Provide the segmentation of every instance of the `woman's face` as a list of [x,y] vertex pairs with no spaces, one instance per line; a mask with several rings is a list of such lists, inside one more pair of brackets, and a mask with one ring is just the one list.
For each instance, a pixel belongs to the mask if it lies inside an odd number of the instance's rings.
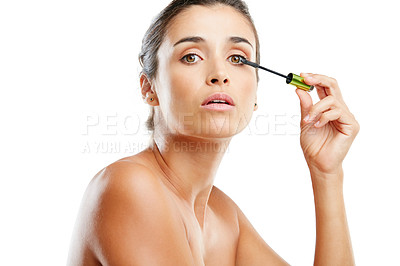
[[[250,121],[256,101],[257,80],[254,68],[238,63],[236,55],[242,56],[254,62],[256,57],[256,42],[254,33],[250,24],[243,15],[231,7],[223,5],[216,5],[211,7],[197,6],[192,6],[175,17],[170,24],[165,38],[158,52],[159,67],[154,86],[160,107],[156,109],[156,127],[164,125],[169,133],[207,138],[229,138],[243,130]],[[230,104],[222,103],[207,104],[206,98],[219,93],[228,96],[234,101]]]

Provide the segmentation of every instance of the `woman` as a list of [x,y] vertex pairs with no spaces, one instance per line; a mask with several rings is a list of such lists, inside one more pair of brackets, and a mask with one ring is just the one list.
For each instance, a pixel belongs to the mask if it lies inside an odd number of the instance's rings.
[[[238,56],[259,63],[259,45],[257,33],[245,4],[239,0],[176,0],[163,10],[150,27],[144,39],[140,59],[143,69],[140,79],[142,97],[152,109],[148,122],[149,129],[154,130],[150,147],[133,156],[119,160],[100,171],[90,183],[85,194],[75,229],[69,256],[69,265],[288,265],[285,261],[270,248],[258,234],[236,204],[226,195],[213,185],[215,174],[231,138],[245,128],[257,106],[257,71],[239,63]],[[342,162],[359,129],[359,125],[343,101],[337,82],[333,79],[322,75],[302,74],[306,83],[316,87],[320,101],[314,105],[308,92],[297,89],[301,107],[301,144],[311,175],[315,199],[317,235],[315,257],[315,265],[353,265],[354,261],[344,205],[342,188],[343,180]]]

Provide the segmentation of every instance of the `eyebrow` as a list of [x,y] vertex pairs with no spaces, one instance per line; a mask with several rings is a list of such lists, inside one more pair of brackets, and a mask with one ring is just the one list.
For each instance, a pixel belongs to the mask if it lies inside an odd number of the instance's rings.
[[206,41],[202,38],[197,36],[192,36],[190,37],[186,37],[180,40],[174,44],[174,47],[182,43],[187,42],[192,42],[197,43],[204,42]]
[[229,38],[230,42],[232,42],[236,44],[237,43],[246,43],[248,44],[253,48],[252,44],[246,39],[241,37],[234,36]]
[[[177,42],[173,45],[174,47],[182,43],[187,42],[192,42],[196,43],[205,42],[205,39],[201,37],[197,36],[189,36],[191,37],[187,37],[183,38]],[[229,38],[229,41],[236,44],[239,43],[245,43],[249,45],[254,49],[251,43],[246,39],[242,37],[234,36],[233,36]]]

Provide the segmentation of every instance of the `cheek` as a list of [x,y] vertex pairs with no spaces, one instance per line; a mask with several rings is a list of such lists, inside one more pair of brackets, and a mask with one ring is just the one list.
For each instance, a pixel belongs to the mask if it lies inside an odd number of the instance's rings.
[[188,69],[183,67],[170,67],[170,83],[171,105],[175,106],[174,108],[178,110],[187,110],[188,106],[192,105],[197,98],[196,96],[201,85],[201,80],[199,72],[188,71]]
[[173,63],[169,57],[163,58],[159,62],[157,82],[157,93],[159,96],[160,110],[160,118],[168,129],[175,131],[180,131],[180,127],[183,116],[190,112],[189,105],[193,97],[193,94],[190,98],[190,92],[193,81],[193,75],[189,75],[178,65]]
[[240,84],[240,89],[239,94],[241,99],[243,99],[242,103],[243,107],[244,108],[248,109],[253,107],[255,103],[256,99],[257,86],[257,82],[255,74],[248,74],[250,73],[244,74],[242,72],[242,75],[238,76],[237,83]]
[[256,70],[253,68],[249,66],[245,65],[240,65],[242,66],[235,66],[230,69],[230,73],[229,74],[231,78],[232,81],[239,82],[245,82],[249,87],[254,88],[257,86],[257,79]]

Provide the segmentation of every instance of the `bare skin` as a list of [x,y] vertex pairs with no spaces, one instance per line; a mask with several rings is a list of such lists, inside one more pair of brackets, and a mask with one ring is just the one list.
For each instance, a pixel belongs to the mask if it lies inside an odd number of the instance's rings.
[[[84,202],[79,215],[79,219],[75,233],[76,238],[71,246],[69,265],[238,265],[237,254],[240,230],[249,232],[246,239],[252,241],[246,244],[255,252],[264,251],[263,255],[259,254],[256,258],[260,263],[270,262],[274,265],[287,265],[262,239],[256,232],[234,202],[220,190],[214,186],[211,191],[208,201],[205,218],[198,219],[196,214],[170,182],[163,169],[166,165],[159,161],[161,157],[157,150],[148,149],[136,155],[123,159],[109,166],[98,174],[91,182],[85,194]],[[131,195],[134,190],[137,194]]]
[[[233,136],[245,128],[255,110],[257,83],[254,69],[235,64],[231,55],[240,55],[255,61],[255,36],[250,26],[242,15],[230,7],[219,5],[210,7],[194,6],[178,15],[171,24],[158,54],[159,69],[155,80],[149,80],[145,75],[141,76],[142,97],[147,103],[155,107],[156,124],[153,141],[149,148],[136,155],[122,159],[108,166],[95,176],[87,188],[78,217],[71,246],[68,265],[257,265],[289,265],[273,251],[254,229],[243,213],[233,201],[213,184],[218,167]],[[358,125],[341,98],[339,87],[333,79],[321,75],[303,74],[308,84],[316,86],[321,101],[313,105],[311,98],[306,92],[297,90],[302,110],[301,143],[313,183],[317,222],[317,238],[315,258],[315,265],[354,265],[342,192],[343,173],[341,163],[358,131]],[[228,111],[219,111],[203,109],[202,101],[215,92],[227,93],[234,101],[236,106]],[[189,120],[182,119],[182,114],[186,114]]]

